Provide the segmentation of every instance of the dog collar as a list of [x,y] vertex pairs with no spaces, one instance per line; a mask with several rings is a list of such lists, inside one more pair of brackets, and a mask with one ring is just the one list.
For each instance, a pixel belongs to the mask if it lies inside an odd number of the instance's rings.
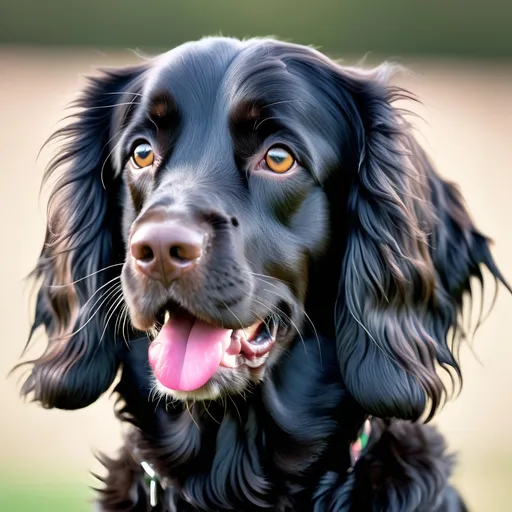
[[[350,446],[351,465],[348,470],[348,472],[353,471],[355,465],[368,444],[369,439],[371,432],[371,424],[368,418],[364,423],[363,427],[359,436]],[[158,475],[151,465],[147,461],[142,461],[140,464],[144,471],[146,484],[149,488],[149,495],[150,505],[153,509],[158,505],[158,489],[160,485]]]

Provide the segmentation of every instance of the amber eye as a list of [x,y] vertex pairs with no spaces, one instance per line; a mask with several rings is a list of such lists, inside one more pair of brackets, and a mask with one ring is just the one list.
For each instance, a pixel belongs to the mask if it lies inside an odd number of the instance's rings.
[[132,159],[134,163],[137,167],[142,168],[152,165],[154,160],[154,153],[150,144],[146,143],[139,143],[135,148],[132,155]]
[[291,153],[284,148],[280,147],[274,147],[269,149],[265,156],[265,162],[269,169],[277,173],[283,173],[288,171],[295,165],[295,160]]

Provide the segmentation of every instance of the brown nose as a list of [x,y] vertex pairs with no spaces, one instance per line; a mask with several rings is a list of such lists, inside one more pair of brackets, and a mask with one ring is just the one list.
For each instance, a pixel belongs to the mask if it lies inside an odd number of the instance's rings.
[[205,237],[204,233],[189,228],[175,221],[153,222],[143,224],[134,232],[130,242],[130,251],[135,261],[136,267],[148,277],[158,280],[167,285],[173,280],[178,278],[185,272],[192,269],[198,264],[203,253]]

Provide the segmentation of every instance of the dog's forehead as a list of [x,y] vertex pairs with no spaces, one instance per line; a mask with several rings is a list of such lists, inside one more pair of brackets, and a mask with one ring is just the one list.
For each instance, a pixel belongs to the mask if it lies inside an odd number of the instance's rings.
[[190,101],[205,99],[211,100],[213,95],[218,91],[225,79],[226,74],[232,62],[250,43],[228,38],[206,38],[201,40],[183,44],[155,58],[148,75],[145,88],[145,95],[149,97],[156,92],[168,90],[179,104],[185,104]]
[[221,102],[226,106],[235,104],[246,99],[258,99],[262,95],[277,101],[302,93],[303,100],[306,93],[296,77],[292,75],[282,57],[292,57],[299,58],[303,55],[312,55],[312,49],[271,39],[252,39],[244,41],[227,38],[206,38],[198,41],[183,44],[155,58],[149,72],[144,92],[147,98],[163,90],[169,91],[179,105],[185,109],[192,104],[212,105]]

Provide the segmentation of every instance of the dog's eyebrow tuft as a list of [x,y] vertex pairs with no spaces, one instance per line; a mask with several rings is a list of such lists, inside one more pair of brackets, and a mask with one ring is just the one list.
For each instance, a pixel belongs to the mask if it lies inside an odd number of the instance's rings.
[[172,114],[176,112],[175,104],[170,94],[166,91],[160,91],[152,95],[149,104],[149,115],[155,123],[159,121],[161,122],[169,118]]
[[254,122],[258,120],[261,116],[262,107],[254,101],[244,101],[235,106],[231,113],[230,117],[233,124],[242,124],[248,122]]

